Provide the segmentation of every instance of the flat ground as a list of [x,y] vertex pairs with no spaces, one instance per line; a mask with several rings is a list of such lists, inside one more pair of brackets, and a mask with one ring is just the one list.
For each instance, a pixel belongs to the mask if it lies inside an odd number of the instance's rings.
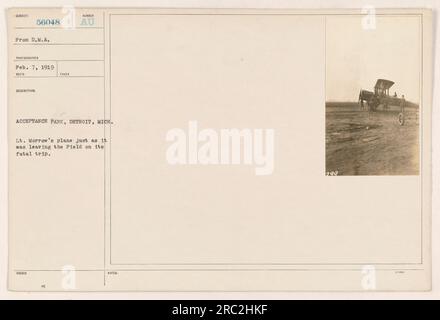
[[419,174],[419,115],[418,108],[405,108],[405,124],[401,127],[398,122],[399,107],[393,107],[388,111],[379,110],[375,112],[361,111],[356,103],[331,103],[326,104],[326,173],[335,172],[339,175],[415,175]]

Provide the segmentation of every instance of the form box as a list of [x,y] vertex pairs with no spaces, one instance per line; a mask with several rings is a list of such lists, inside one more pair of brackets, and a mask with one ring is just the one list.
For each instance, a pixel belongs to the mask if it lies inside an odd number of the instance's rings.
[[101,60],[62,60],[38,61],[35,60],[31,61],[16,61],[14,67],[14,77],[23,77],[27,78],[32,77],[100,77],[104,76],[104,62]]
[[58,76],[61,77],[100,77],[104,76],[104,62],[100,60],[96,61],[58,61]]

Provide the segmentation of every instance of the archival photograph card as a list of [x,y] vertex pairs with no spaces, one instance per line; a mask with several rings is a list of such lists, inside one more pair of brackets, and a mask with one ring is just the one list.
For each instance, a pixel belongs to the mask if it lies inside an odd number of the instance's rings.
[[347,291],[425,291],[431,288],[431,163],[432,19],[430,9],[351,10],[225,9],[144,9],[65,7],[61,8],[9,8],[8,13],[9,265],[8,290],[17,291]]

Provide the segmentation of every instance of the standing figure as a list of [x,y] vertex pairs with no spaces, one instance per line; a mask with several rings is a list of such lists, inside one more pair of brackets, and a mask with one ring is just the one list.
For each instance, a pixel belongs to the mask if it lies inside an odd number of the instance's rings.
[[400,103],[400,109],[401,109],[398,117],[398,121],[401,126],[404,125],[404,120],[405,122],[404,116],[405,100],[405,98],[403,94]]
[[405,98],[403,94],[401,100],[400,104],[401,112],[402,113],[404,112],[405,102]]

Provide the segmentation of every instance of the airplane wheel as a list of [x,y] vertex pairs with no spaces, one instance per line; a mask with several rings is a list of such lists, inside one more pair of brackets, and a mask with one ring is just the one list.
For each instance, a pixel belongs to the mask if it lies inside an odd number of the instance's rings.
[[403,113],[399,113],[398,118],[399,125],[403,126],[404,124],[404,117]]

